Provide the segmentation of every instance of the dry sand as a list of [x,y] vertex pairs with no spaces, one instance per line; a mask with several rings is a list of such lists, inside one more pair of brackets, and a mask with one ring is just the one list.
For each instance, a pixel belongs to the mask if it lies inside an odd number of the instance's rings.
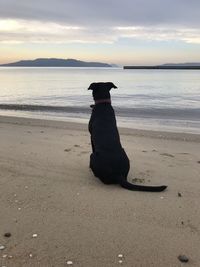
[[[44,267],[68,266],[72,260],[72,266],[89,267],[106,267],[111,266],[146,267],[153,266],[157,267],[200,266],[200,160],[200,135],[173,134],[125,129],[120,129],[122,143],[130,159],[131,165],[129,180],[136,178],[135,181],[145,184],[167,184],[168,188],[165,192],[157,193],[132,192],[115,185],[107,186],[101,183],[92,173],[89,169],[90,141],[87,125],[71,123],[18,118],[6,117],[0,117],[0,245],[6,246],[4,250],[0,250],[0,266],[13,267],[39,266]],[[185,254],[189,259],[189,263],[181,263],[177,257],[181,254]],[[6,232],[12,233],[10,237],[3,237]],[[120,253],[123,257],[119,258]]]

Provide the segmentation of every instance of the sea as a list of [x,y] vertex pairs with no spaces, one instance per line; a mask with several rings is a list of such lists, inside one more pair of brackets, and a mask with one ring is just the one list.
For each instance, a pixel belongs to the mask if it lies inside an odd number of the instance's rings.
[[0,115],[64,121],[71,121],[88,123],[91,112],[90,106],[93,102],[91,91],[87,89],[92,82],[112,82],[119,88],[111,90],[112,104],[115,110],[118,126],[139,129],[189,133],[200,134],[200,70],[131,70],[120,68],[93,68],[27,67],[0,67]]

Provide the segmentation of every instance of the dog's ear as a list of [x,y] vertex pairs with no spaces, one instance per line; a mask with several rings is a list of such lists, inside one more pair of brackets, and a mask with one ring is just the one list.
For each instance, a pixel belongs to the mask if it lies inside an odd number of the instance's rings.
[[89,90],[94,90],[96,86],[96,83],[91,83],[88,89]]
[[116,86],[111,82],[106,83],[108,84],[109,89],[113,89],[112,88],[116,89],[118,87]]

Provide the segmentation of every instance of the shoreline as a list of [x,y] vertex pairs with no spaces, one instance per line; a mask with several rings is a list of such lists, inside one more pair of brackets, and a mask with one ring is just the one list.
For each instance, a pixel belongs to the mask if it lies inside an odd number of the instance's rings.
[[[30,118],[0,115],[0,124],[3,123],[14,124],[18,125],[31,126],[39,126],[53,128],[67,129],[71,129],[83,131],[88,131],[88,123],[84,122],[73,121],[73,119],[70,121],[54,120],[46,119]],[[120,126],[118,127],[120,134],[126,135],[130,135],[144,137],[148,137],[161,139],[176,140],[194,142],[200,142],[200,134],[176,132],[152,130],[140,129],[135,128],[123,127]]]
[[[168,187],[166,191],[159,193],[149,193],[126,190],[116,185],[105,185],[95,178],[89,167],[89,159],[91,151],[90,137],[87,128],[87,124],[0,116],[0,245],[4,247],[0,252],[0,262],[1,266],[19,267],[40,266],[45,267],[54,266],[63,267],[70,261],[77,267],[89,266],[96,267],[114,267],[119,265],[119,255],[122,254],[122,266],[165,266],[176,267],[181,265],[178,256],[184,254],[189,258],[188,266],[198,267],[200,260],[199,249],[200,245],[199,178],[200,162],[199,151],[200,135],[148,131],[119,128],[121,142],[130,160],[130,171],[128,177],[129,182],[151,185],[157,185],[166,184]],[[11,237],[5,237],[5,233],[10,233]]]
[[[171,110],[169,113],[170,116],[159,117],[159,110],[155,110],[154,112],[156,116],[152,117],[145,112],[143,116],[138,109],[135,114],[129,114],[126,112],[123,114],[120,108],[115,108],[114,106],[117,122],[118,127],[123,128],[137,129],[151,131],[169,132],[192,134],[200,134],[200,122],[196,113],[193,118],[188,112],[189,117],[183,117],[178,119],[174,114],[174,111]],[[91,114],[90,108],[81,108],[72,107],[61,107],[62,108],[67,109],[67,112],[51,112],[39,111],[7,110],[0,110],[0,116],[20,118],[29,118],[43,120],[60,121],[65,122],[88,123]],[[200,111],[196,109],[194,112],[199,113]],[[45,106],[44,109],[49,108]],[[60,109],[60,107],[56,107],[56,108]]]

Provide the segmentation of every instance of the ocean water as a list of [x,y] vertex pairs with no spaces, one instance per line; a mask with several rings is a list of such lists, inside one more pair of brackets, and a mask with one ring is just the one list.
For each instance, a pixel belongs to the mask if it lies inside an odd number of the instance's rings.
[[180,132],[200,133],[200,70],[124,70],[120,68],[30,68],[8,67],[0,67],[0,115],[6,115],[63,120],[82,121],[87,122],[90,116],[91,110],[89,106],[93,103],[91,92],[87,90],[91,82],[104,82],[111,81],[119,88],[111,90],[112,102],[114,108],[117,116],[118,125],[128,127],[143,129],[160,130]]

